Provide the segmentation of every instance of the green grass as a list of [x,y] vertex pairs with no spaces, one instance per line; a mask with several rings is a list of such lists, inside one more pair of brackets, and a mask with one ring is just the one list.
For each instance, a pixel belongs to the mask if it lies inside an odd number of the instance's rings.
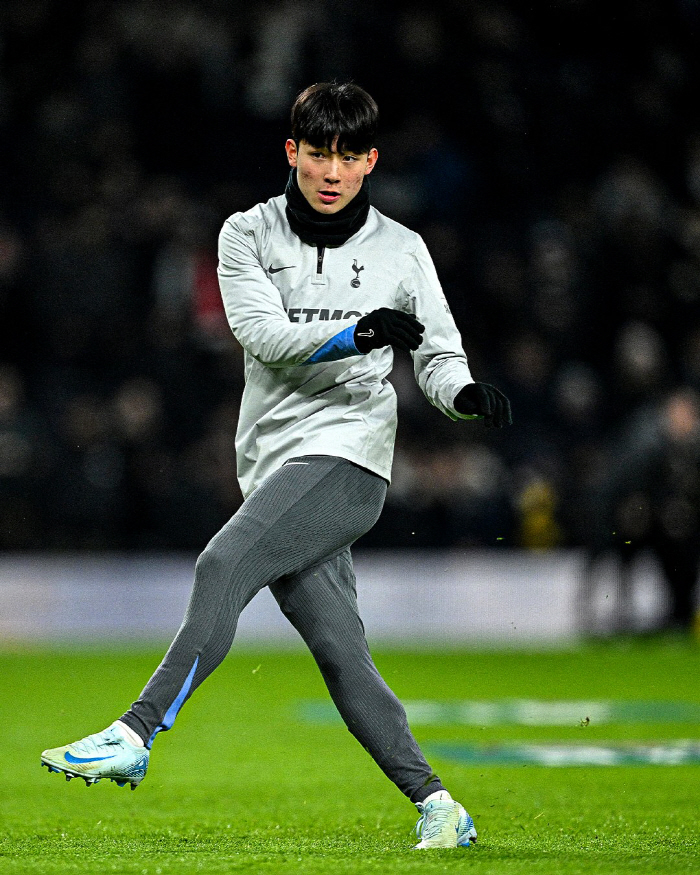
[[[298,701],[327,696],[313,663],[307,653],[235,650],[185,707],[174,730],[158,738],[147,779],[135,793],[104,782],[89,789],[39,768],[39,751],[103,728],[130,703],[159,661],[161,651],[72,651],[65,649],[0,652],[0,750],[0,873],[255,873],[319,875],[466,872],[488,875],[519,873],[675,873],[700,871],[700,766],[547,768],[531,766],[464,766],[433,760],[442,778],[475,818],[481,839],[476,849],[417,853],[410,850],[415,810],[386,779],[343,727],[301,724],[295,711]],[[700,648],[690,641],[668,638],[593,644],[562,652],[514,652],[378,653],[377,662],[390,685],[405,699],[602,698],[700,701]],[[700,726],[684,724],[597,725],[552,728],[425,726],[415,730],[421,744],[449,740],[646,740],[700,737]]]

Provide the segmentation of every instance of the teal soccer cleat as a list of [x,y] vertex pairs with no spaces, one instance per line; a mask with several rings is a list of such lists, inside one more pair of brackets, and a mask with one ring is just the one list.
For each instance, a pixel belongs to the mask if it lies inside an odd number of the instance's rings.
[[478,840],[473,820],[460,803],[453,801],[448,791],[439,791],[430,796],[422,803],[417,803],[417,807],[421,815],[415,827],[416,835],[421,839],[414,849],[446,848],[467,847]]
[[84,779],[88,787],[105,777],[122,787],[129,783],[133,791],[146,775],[149,758],[149,749],[136,746],[126,739],[118,726],[113,725],[102,731],[65,746],[46,750],[41,755],[41,764],[53,772],[65,773],[67,781],[77,776]]

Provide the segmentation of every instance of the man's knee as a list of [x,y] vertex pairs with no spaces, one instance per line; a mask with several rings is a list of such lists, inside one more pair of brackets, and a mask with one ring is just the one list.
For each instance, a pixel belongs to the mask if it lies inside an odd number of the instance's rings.
[[198,579],[203,579],[207,580],[220,577],[230,565],[230,559],[227,558],[221,544],[214,538],[199,556],[196,563],[195,570],[195,574]]

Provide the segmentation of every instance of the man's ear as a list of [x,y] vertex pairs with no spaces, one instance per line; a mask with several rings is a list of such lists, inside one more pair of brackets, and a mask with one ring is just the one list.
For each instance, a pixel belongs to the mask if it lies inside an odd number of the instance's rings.
[[371,148],[368,154],[367,163],[365,167],[365,176],[372,172],[378,158],[378,152],[376,148]]
[[297,168],[297,145],[295,141],[290,138],[285,142],[285,148],[288,160],[289,165],[293,168]]

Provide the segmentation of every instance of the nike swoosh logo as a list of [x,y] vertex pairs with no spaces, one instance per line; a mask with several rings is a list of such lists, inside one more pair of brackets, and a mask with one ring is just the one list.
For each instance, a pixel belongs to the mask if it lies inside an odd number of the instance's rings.
[[274,274],[281,271],[294,268],[296,266],[286,266],[274,268],[271,264],[268,269],[269,274]]
[[370,338],[374,336],[374,332],[371,328],[368,332],[358,332],[358,337],[368,337]]
[[73,756],[70,752],[67,752],[63,755],[66,761],[72,764],[82,764],[110,759],[115,757],[116,755],[109,756],[105,757],[100,757],[82,758]]

